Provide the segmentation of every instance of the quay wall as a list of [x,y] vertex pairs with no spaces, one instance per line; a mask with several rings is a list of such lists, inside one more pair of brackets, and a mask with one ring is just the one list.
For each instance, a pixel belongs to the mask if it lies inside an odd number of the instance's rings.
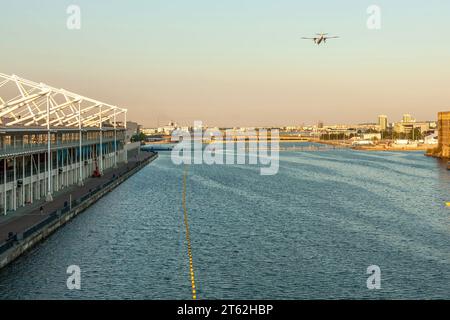
[[155,154],[144,161],[137,166],[119,177],[108,185],[80,203],[64,214],[59,215],[54,221],[49,223],[25,238],[23,238],[23,233],[19,235],[10,248],[0,254],[0,270],[18,258],[26,252],[47,238],[56,231],[96,202],[114,189],[130,177],[157,158],[159,154]]

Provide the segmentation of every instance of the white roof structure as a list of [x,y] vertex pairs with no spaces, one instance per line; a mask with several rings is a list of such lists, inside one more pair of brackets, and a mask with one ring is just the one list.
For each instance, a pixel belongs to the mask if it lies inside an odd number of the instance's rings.
[[126,117],[127,109],[121,108],[62,89],[58,89],[42,83],[38,83],[21,78],[15,75],[8,75],[0,73],[0,127],[44,127],[48,129],[53,128],[76,127],[74,128],[95,127],[102,127],[105,122],[111,122],[116,128],[117,122],[117,117],[122,114],[124,118],[123,124],[126,126]]

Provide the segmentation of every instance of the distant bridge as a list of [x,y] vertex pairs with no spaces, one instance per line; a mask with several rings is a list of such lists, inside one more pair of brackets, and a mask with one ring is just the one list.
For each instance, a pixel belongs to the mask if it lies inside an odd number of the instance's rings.
[[281,145],[280,144],[279,151],[295,151],[308,152],[321,151],[325,151],[341,149],[346,149],[350,147],[343,145],[318,144],[317,144],[312,145],[298,146],[293,146],[285,147]]
[[157,152],[166,151],[172,151],[173,149],[173,147],[154,146],[143,146],[145,147],[140,148],[145,151]]
[[[318,143],[305,145],[287,146],[283,146],[283,143],[281,143],[278,148],[270,147],[266,147],[264,148],[260,146],[258,148],[254,148],[248,145],[245,147],[246,151],[251,151],[264,150],[264,149],[268,150],[289,151],[293,152],[297,151],[304,152],[312,152],[336,150],[340,150],[349,148],[350,147],[345,145],[323,144]],[[147,151],[157,152],[166,151],[172,151],[174,147],[172,146],[151,146],[147,145],[142,147],[142,150]]]

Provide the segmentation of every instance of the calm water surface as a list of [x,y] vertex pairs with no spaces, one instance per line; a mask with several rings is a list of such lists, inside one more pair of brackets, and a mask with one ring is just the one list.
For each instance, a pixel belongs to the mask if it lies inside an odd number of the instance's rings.
[[[194,265],[199,298],[261,299],[378,298],[450,298],[450,209],[445,208],[444,201],[450,201],[450,173],[440,163],[419,153],[378,153],[335,150],[320,152],[281,152],[279,173],[274,176],[260,176],[257,166],[190,166],[187,181],[187,205],[190,223]],[[161,154],[160,158],[135,175],[36,248],[0,272],[0,299],[190,299],[190,282],[182,211],[183,167],[174,166],[168,154]],[[374,264],[380,266],[382,274],[382,290],[373,291],[366,288],[366,268]],[[66,286],[67,266],[79,265],[82,271],[82,291],[69,291]]]

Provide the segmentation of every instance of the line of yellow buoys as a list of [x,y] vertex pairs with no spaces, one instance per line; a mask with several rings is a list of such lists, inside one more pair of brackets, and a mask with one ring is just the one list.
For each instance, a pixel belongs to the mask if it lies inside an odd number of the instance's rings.
[[186,202],[186,189],[188,170],[188,166],[186,165],[185,167],[183,179],[183,189],[182,202],[184,214],[184,220],[186,232],[186,238],[188,250],[189,266],[191,282],[192,290],[192,296],[193,300],[196,300],[197,296],[196,291],[195,279],[192,254],[192,249],[191,245],[189,228],[187,211]]

